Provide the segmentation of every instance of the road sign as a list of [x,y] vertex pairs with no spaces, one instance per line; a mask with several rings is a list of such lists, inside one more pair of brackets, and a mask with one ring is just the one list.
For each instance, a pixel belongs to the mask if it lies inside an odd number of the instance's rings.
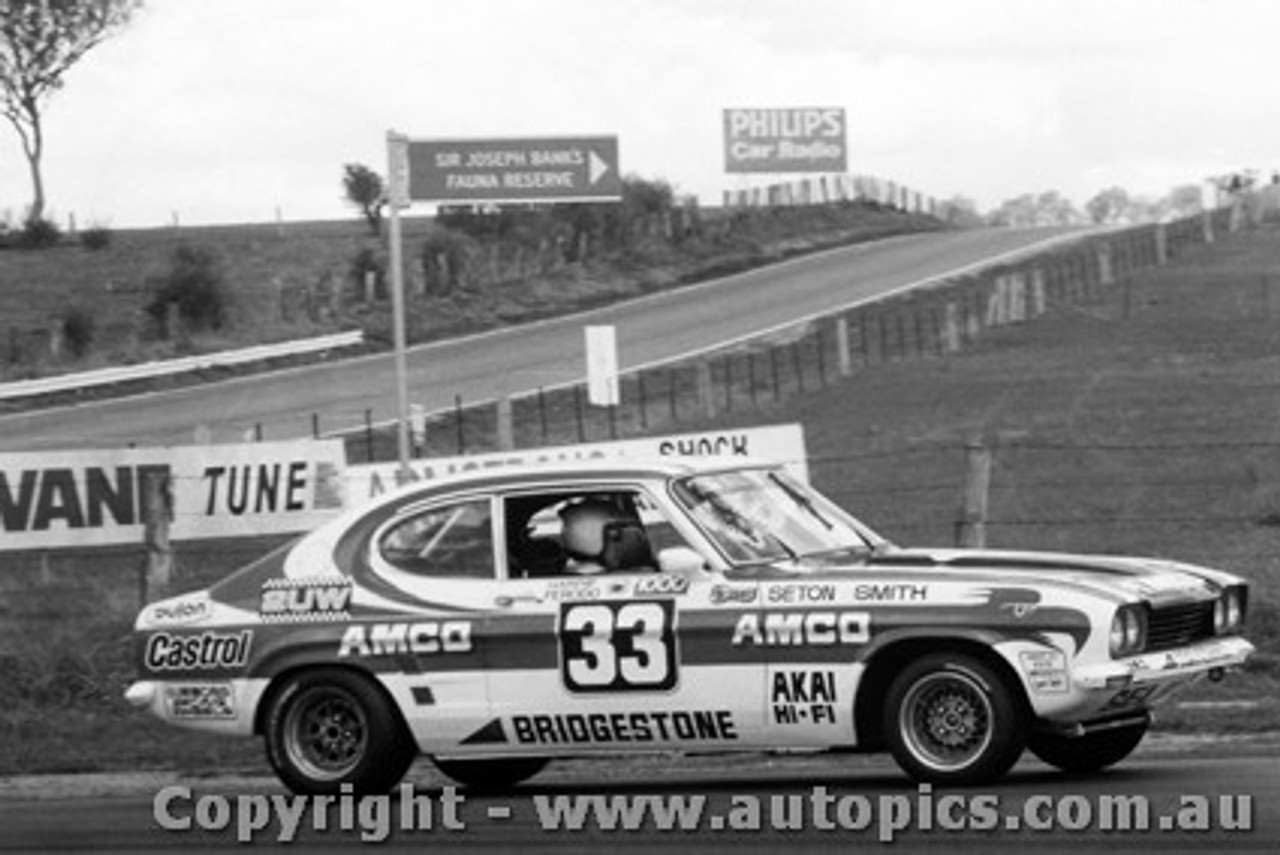
[[411,200],[462,204],[594,201],[618,201],[622,194],[617,137],[556,138],[471,140],[410,140],[408,144],[408,195]]
[[847,168],[846,124],[844,108],[831,108],[753,109],[725,109],[724,114],[725,167],[727,173],[845,172]]

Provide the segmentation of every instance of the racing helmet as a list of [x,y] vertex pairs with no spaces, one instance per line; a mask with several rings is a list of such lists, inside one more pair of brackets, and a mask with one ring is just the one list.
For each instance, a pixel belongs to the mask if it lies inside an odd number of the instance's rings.
[[597,499],[586,499],[565,507],[560,512],[562,523],[562,543],[565,550],[572,556],[579,558],[597,559],[603,555],[605,543],[604,534],[606,525],[621,518],[613,504]]

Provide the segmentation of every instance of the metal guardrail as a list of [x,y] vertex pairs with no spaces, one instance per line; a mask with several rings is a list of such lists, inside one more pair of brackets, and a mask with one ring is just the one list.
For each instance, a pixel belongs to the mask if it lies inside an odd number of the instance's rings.
[[209,368],[239,365],[268,359],[305,354],[360,344],[363,340],[363,331],[359,329],[325,336],[167,360],[0,384],[0,401],[171,375]]

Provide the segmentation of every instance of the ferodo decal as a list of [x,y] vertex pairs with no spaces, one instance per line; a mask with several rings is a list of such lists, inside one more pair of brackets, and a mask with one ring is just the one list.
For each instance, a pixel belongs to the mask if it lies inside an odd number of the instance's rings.
[[341,620],[349,618],[348,608],[352,592],[350,579],[318,578],[269,579],[263,585],[260,609],[260,614],[265,622],[287,622]]
[[867,611],[810,611],[806,612],[751,612],[743,614],[737,621],[732,639],[733,646],[809,646],[862,645],[870,640],[871,617]]
[[739,738],[732,712],[725,710],[697,710],[695,711],[523,715],[510,717],[511,729],[516,743],[546,745],[623,743],[632,742],[714,742],[735,741]]
[[471,621],[447,620],[409,623],[382,623],[369,625],[361,624],[349,626],[339,644],[338,657],[359,656],[365,657],[410,654],[416,655],[431,654],[464,653],[473,650]]
[[199,634],[181,635],[168,632],[156,632],[147,639],[144,656],[145,666],[152,671],[164,672],[168,671],[185,672],[241,668],[247,663],[254,632],[248,629],[237,632],[224,633],[213,631],[206,631]]
[[669,600],[656,601],[583,603],[562,604],[558,625],[562,681],[568,690],[577,693],[621,692],[643,690],[669,690],[675,687],[678,678],[674,603]]
[[837,690],[835,672],[828,670],[795,670],[791,671],[774,671],[771,676],[770,692],[771,714],[774,722],[780,724],[796,724],[831,725],[837,722]]

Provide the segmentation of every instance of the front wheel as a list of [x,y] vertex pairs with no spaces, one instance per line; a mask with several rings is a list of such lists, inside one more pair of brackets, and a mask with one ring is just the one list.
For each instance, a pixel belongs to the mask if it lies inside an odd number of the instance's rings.
[[1119,762],[1133,752],[1144,737],[1148,729],[1148,721],[1099,731],[1076,737],[1052,733],[1033,733],[1028,739],[1028,747],[1035,756],[1047,763],[1069,773],[1081,773],[1097,771]]
[[883,716],[886,743],[901,768],[918,781],[941,784],[973,784],[994,780],[1009,770],[1023,752],[1025,715],[1020,698],[998,671],[977,658],[962,654],[929,654],[908,664],[892,683],[886,697]]
[[272,698],[264,731],[268,758],[281,781],[295,793],[310,795],[341,793],[343,784],[349,784],[353,795],[384,794],[400,781],[416,755],[416,746],[390,702],[370,678],[340,669],[314,669],[289,677]]
[[435,766],[444,774],[455,781],[471,788],[489,792],[505,790],[540,772],[550,761],[546,758],[533,758],[517,757],[513,758],[479,759],[434,759]]

